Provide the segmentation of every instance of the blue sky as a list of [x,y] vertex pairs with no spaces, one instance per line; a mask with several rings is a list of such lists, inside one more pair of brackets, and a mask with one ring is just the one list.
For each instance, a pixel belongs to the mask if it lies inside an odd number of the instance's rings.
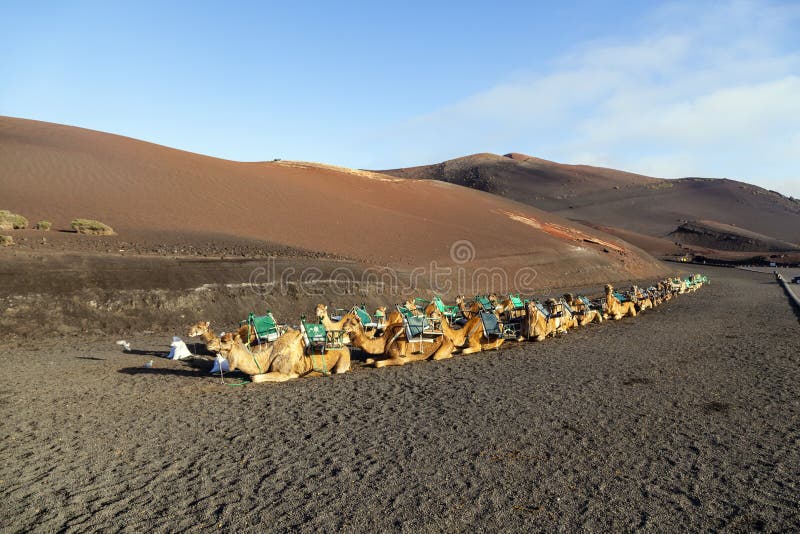
[[476,152],[519,152],[563,162],[602,165],[664,177],[711,176],[738,178],[800,198],[800,3],[756,1],[724,2],[401,2],[45,2],[0,0],[0,113],[108,131],[187,150],[236,160],[301,159],[362,168],[388,168],[435,162]]

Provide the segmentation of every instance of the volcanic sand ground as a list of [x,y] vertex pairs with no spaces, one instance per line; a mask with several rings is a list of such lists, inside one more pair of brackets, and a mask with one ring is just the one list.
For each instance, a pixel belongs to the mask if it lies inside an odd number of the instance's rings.
[[[2,470],[0,474],[0,514],[3,531],[180,530],[219,526],[227,530],[327,529],[421,531],[495,529],[518,531],[565,529],[675,531],[690,529],[793,530],[800,528],[800,327],[783,291],[768,274],[707,268],[712,284],[632,319],[593,325],[546,342],[520,344],[495,352],[379,370],[360,368],[344,376],[298,380],[285,384],[230,387],[192,367],[146,354],[166,347],[164,336],[131,339],[139,354],[121,354],[111,339],[67,343],[49,336],[21,347],[6,347],[6,367],[2,375]],[[156,360],[153,369],[142,368],[149,359]]]

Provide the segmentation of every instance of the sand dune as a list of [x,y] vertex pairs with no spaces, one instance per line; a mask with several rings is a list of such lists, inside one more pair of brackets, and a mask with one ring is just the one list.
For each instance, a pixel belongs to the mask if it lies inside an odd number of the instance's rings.
[[[58,228],[65,228],[72,217],[96,218],[113,226],[121,240],[156,239],[162,235],[180,234],[195,240],[251,239],[349,258],[369,264],[411,266],[434,260],[449,261],[451,244],[464,238],[473,244],[476,262],[491,262],[503,257],[506,264],[535,262],[561,272],[563,265],[591,265],[603,276],[620,271],[637,276],[649,276],[661,269],[646,254],[614,237],[520,203],[459,186],[432,181],[389,178],[384,175],[311,163],[282,161],[243,163],[203,156],[111,134],[55,124],[4,117],[0,119],[0,182],[2,207],[23,214],[33,221],[47,218]],[[510,214],[576,230],[557,235],[520,222]],[[608,242],[621,249],[623,254],[603,252]]]
[[[519,154],[498,155],[479,154],[432,165],[383,171],[389,175],[410,178],[429,178],[460,184],[505,196],[568,218],[660,238],[668,237],[681,224],[687,221],[708,220],[760,234],[774,240],[796,243],[800,242],[800,202],[750,184],[726,179],[687,178],[672,180],[659,179],[610,169],[580,165],[566,165]],[[656,254],[663,246],[657,245],[647,250]],[[713,248],[714,243],[706,239],[702,245]]]

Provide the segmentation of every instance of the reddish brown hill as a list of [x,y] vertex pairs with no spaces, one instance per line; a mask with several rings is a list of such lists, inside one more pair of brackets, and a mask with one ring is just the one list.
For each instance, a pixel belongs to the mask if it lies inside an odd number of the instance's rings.
[[[610,169],[579,165],[566,165],[514,153],[504,156],[482,154],[460,158],[433,165],[384,171],[387,175],[415,178],[429,178],[464,185],[498,194],[573,219],[674,241],[669,234],[686,221],[703,220],[735,226],[744,231],[754,232],[773,240],[795,243],[800,242],[800,202],[750,184],[724,179],[687,178],[672,180],[659,179]],[[704,239],[703,246],[713,246],[713,242]]]
[[459,240],[470,240],[478,263],[510,267],[534,264],[542,277],[552,280],[571,272],[584,281],[653,275],[661,269],[648,255],[614,237],[519,203],[460,186],[433,181],[407,180],[374,173],[301,162],[242,163],[203,156],[101,132],[60,125],[5,117],[0,119],[0,208],[23,214],[33,221],[48,218],[56,228],[65,228],[73,217],[96,218],[113,226],[121,240],[157,241],[176,234],[198,242],[246,239],[351,258],[370,264],[409,266],[450,259],[450,245]]

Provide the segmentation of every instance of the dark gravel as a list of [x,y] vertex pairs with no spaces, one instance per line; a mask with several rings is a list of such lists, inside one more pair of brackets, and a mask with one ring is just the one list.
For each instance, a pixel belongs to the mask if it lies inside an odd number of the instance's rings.
[[[1,453],[0,516],[2,531],[193,530],[218,526],[227,531],[301,530],[392,531],[683,531],[687,530],[788,531],[800,529],[800,325],[784,294],[771,275],[708,268],[713,284],[634,318],[591,326],[545,342],[509,346],[500,351],[380,370],[361,368],[341,377],[298,380],[287,384],[230,387],[183,363],[166,361],[145,352],[166,346],[166,338],[131,339],[142,354],[121,354],[111,339],[67,347],[55,337],[48,347],[5,349],[5,368],[0,378]],[[156,360],[151,370],[141,367],[150,359]]]

